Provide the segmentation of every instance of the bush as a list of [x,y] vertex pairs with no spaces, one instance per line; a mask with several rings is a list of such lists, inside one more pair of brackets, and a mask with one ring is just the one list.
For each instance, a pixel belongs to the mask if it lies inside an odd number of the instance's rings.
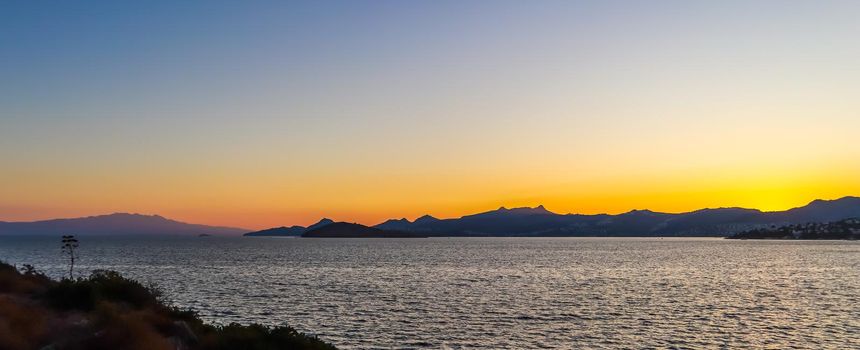
[[46,299],[52,306],[62,309],[93,310],[99,301],[108,301],[128,304],[135,308],[140,308],[159,305],[160,291],[143,285],[136,281],[122,277],[119,273],[112,271],[96,270],[88,278],[75,280],[64,279],[46,291]]
[[34,349],[46,346],[72,350],[130,349],[153,350],[178,348],[208,350],[268,350],[281,349],[332,350],[336,348],[314,337],[303,334],[288,326],[269,327],[255,324],[246,326],[234,323],[226,326],[206,325],[193,310],[182,309],[167,305],[158,289],[124,277],[114,271],[94,271],[88,278],[52,280],[30,266],[25,266],[20,272],[14,266],[0,262],[0,350]]
[[4,262],[0,262],[0,293],[9,293],[18,294],[39,292],[48,286],[52,281],[43,274],[37,271],[31,265],[25,265],[23,276],[15,266],[8,264]]

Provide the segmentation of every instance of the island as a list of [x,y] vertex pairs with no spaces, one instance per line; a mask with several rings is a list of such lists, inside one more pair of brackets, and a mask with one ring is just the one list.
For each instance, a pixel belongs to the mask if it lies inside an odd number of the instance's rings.
[[355,223],[339,222],[334,223],[310,230],[302,234],[302,237],[309,238],[426,238],[428,236],[420,233],[391,230],[384,230],[379,228],[371,227]]
[[298,237],[310,230],[334,223],[334,221],[327,218],[323,218],[318,222],[307,227],[300,226],[296,225],[288,227],[284,226],[267,229],[246,233],[242,236],[255,237],[265,237],[269,236],[274,237],[282,236],[287,237]]
[[775,226],[744,231],[728,237],[728,239],[786,239],[809,240],[855,240],[860,239],[860,219],[846,219],[838,221],[823,223],[810,223],[791,225]]

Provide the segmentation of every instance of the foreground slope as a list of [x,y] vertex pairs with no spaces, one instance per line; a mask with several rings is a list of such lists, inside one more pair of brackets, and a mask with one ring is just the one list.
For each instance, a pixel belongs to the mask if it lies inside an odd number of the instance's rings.
[[90,277],[74,280],[53,281],[29,267],[20,272],[11,265],[0,263],[0,349],[9,350],[47,349],[98,350],[118,349],[151,350],[220,350],[237,349],[260,350],[288,349],[303,350],[332,350],[336,348],[314,337],[303,334],[288,326],[268,327],[257,325],[246,326],[235,324],[216,326],[204,324],[192,311],[178,309],[164,304],[158,291],[110,271],[96,271]]

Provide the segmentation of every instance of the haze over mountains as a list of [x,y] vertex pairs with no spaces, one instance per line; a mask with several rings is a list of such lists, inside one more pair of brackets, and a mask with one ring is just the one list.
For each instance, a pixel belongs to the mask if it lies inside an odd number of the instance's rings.
[[237,236],[249,231],[245,229],[184,223],[155,215],[147,215],[123,213],[116,213],[106,215],[28,222],[0,222],[0,235],[63,235],[68,234],[84,236],[89,235],[181,235],[187,236],[204,235]]
[[[413,221],[405,219],[392,219],[372,227],[384,231],[410,232],[420,236],[726,236],[751,229],[814,222],[831,222],[852,218],[860,218],[860,197],[845,197],[837,200],[815,200],[805,206],[784,211],[764,212],[755,209],[731,208],[703,209],[685,213],[663,213],[646,210],[635,210],[617,215],[601,214],[593,215],[553,213],[542,206],[531,208],[500,208],[496,210],[450,219],[439,219],[426,215]],[[211,226],[185,223],[154,215],[117,213],[107,215],[28,222],[0,222],[0,235],[162,235],[279,236],[300,236],[307,232],[333,224],[335,220],[325,219],[307,227],[298,226],[280,227],[254,232],[238,228]],[[386,233],[368,230],[384,236]]]

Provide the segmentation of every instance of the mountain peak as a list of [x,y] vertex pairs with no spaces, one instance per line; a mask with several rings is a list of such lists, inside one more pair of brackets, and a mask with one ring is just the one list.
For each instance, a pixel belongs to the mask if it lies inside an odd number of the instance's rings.
[[415,222],[420,221],[432,220],[435,221],[440,219],[434,217],[426,214],[416,219]]
[[546,209],[543,205],[539,205],[535,207],[523,207],[508,209],[507,211],[514,213],[527,214],[554,214]]
[[655,214],[657,213],[648,209],[634,209],[621,215],[627,214],[634,215],[650,215]]
[[309,230],[325,226],[334,223],[334,221],[328,218],[322,218],[320,221],[307,227],[306,230]]
[[316,223],[312,225],[308,226],[309,227],[324,224],[330,224],[335,222],[334,220],[327,218],[322,218]]
[[830,200],[816,199],[810,202],[807,206],[811,206],[824,205],[828,203],[847,203],[860,202],[860,197],[849,196],[845,196],[837,199]]
[[521,207],[511,208],[501,207],[497,210],[489,211],[471,215],[464,216],[463,218],[470,217],[483,217],[512,216],[535,215],[556,215],[556,214],[547,210],[543,205],[540,205],[535,207]]
[[408,220],[409,219],[403,218],[398,219],[389,219],[382,223],[374,226],[373,227],[381,229],[390,230],[404,230],[409,228],[413,223]]
[[115,212],[113,213],[100,215],[96,215],[88,216],[89,217],[156,217],[159,215],[149,215],[136,213],[122,212]]

